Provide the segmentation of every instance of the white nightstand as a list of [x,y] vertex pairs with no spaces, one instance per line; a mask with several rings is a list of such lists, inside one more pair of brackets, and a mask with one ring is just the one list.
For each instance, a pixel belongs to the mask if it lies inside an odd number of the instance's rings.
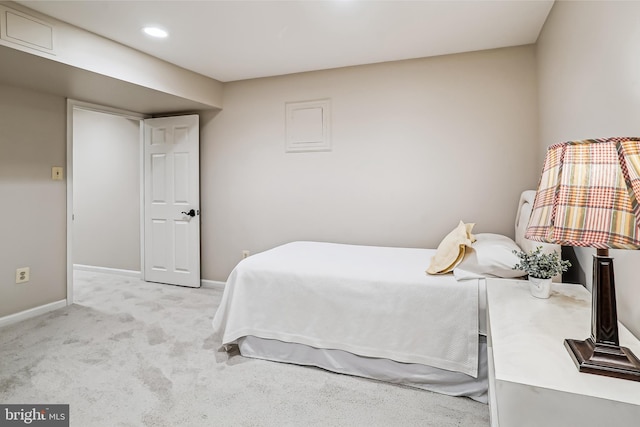
[[[640,382],[612,378],[579,372],[564,345],[564,338],[585,339],[590,335],[591,315],[591,295],[582,285],[554,284],[550,299],[537,299],[530,294],[527,281],[499,279],[487,279],[488,358],[489,362],[489,391],[492,426],[509,427],[541,426],[578,427],[606,427],[640,425]],[[620,344],[629,348],[640,357],[640,342],[620,323],[619,328]]]

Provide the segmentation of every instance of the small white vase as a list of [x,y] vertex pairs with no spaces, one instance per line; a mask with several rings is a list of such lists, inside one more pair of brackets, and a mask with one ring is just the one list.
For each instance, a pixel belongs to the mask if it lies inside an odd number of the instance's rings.
[[530,291],[533,296],[537,298],[541,298],[545,299],[550,297],[552,280],[551,278],[547,279],[538,278],[529,276]]

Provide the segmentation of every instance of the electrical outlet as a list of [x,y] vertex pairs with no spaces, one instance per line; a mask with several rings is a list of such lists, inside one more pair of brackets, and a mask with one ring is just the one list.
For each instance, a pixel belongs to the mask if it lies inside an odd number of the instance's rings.
[[29,267],[22,267],[24,268],[20,268],[16,269],[16,283],[24,283],[29,281],[30,274],[30,270]]
[[250,251],[248,250],[243,250],[242,253],[242,259],[244,259],[250,256]]

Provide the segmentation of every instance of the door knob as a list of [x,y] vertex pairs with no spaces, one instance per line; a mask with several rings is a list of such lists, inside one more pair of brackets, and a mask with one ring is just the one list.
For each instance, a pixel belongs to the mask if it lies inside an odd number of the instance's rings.
[[194,209],[192,209],[187,212],[183,211],[181,213],[185,215],[187,215],[191,217],[195,217],[196,213]]

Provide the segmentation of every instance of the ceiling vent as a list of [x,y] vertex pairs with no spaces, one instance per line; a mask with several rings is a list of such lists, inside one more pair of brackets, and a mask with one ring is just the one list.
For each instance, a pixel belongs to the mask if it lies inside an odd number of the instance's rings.
[[54,25],[41,19],[22,12],[11,9],[4,6],[0,5],[0,40],[7,43],[1,43],[10,46],[16,44],[28,48],[51,54],[55,54],[54,38]]

